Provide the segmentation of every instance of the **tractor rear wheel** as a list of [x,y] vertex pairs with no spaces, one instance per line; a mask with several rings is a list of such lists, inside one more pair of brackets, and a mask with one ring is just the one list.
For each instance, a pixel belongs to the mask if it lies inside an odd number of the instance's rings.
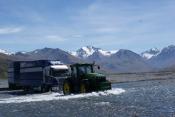
[[68,95],[71,94],[72,91],[70,82],[69,81],[65,81],[63,84],[63,91],[64,95]]

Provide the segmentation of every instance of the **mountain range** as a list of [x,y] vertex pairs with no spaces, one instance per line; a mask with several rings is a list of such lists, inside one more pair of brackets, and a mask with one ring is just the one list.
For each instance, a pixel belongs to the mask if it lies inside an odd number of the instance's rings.
[[175,46],[173,45],[169,45],[171,46],[166,47],[161,50],[157,49],[158,48],[153,48],[139,54],[129,50],[125,49],[121,49],[109,51],[105,50],[91,46],[89,46],[83,47],[74,52],[69,52],[56,48],[57,49],[52,48],[48,48],[38,49],[33,51],[27,52],[18,52],[14,53],[6,51],[7,50],[0,49],[0,71],[1,76],[0,77],[2,77],[6,76],[7,63],[10,61],[17,60],[35,60],[44,59],[55,60],[59,60],[67,64],[77,63],[90,62],[90,63],[95,62],[100,65],[103,71],[115,73],[136,72],[147,72],[151,71],[168,70],[174,70],[175,66]]

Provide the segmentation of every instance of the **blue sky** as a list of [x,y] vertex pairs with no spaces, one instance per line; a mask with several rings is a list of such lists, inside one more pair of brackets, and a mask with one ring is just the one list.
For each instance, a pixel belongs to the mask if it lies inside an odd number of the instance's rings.
[[90,45],[108,50],[123,49],[128,49],[132,50],[136,52],[141,52],[150,48],[155,47],[161,48],[175,43],[175,0],[0,0],[0,48],[5,49],[11,51],[28,51],[33,50],[37,48],[49,47],[54,48],[60,48],[69,51],[73,51],[83,46]]

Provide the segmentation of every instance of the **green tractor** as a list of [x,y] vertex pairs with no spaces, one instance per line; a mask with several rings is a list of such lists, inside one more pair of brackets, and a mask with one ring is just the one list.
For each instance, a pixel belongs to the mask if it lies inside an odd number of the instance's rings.
[[[63,85],[63,93],[66,95],[73,93],[86,93],[94,91],[99,91],[110,90],[111,88],[111,84],[110,82],[106,80],[106,76],[103,75],[98,73],[95,73],[94,69],[95,65],[93,64],[72,64],[74,65],[70,65],[71,71],[71,76],[65,79]],[[100,69],[99,65],[98,68],[99,69]]]

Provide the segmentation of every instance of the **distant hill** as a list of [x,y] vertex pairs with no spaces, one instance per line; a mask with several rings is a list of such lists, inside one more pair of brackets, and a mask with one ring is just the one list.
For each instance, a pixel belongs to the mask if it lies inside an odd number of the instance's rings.
[[42,59],[55,60],[59,60],[65,63],[69,64],[79,62],[83,62],[82,60],[78,58],[71,55],[67,52],[57,48],[58,49],[46,48],[42,48],[44,49],[39,49],[29,52],[18,52],[12,55],[11,56],[15,57],[21,60],[38,60]]
[[105,61],[103,64],[105,68],[110,69],[110,71],[114,72],[123,73],[128,72],[126,73],[133,72],[145,72],[152,71],[152,69],[150,65],[139,55],[129,50],[126,50],[122,49],[120,50],[107,59]]

